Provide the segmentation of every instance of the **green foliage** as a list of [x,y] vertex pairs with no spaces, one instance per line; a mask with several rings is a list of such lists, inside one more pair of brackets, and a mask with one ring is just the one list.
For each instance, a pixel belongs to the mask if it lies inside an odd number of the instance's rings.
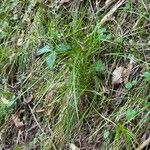
[[109,131],[105,130],[103,134],[104,139],[107,139],[109,137],[110,133]]
[[49,22],[48,25],[48,34],[51,38],[53,40],[58,40],[58,37],[59,39],[62,35],[62,33],[59,33],[58,29],[55,27],[54,22],[53,23]]
[[21,147],[17,145],[18,146],[15,146],[14,150],[22,150],[22,148]]
[[125,87],[128,91],[129,90],[135,85],[137,81],[133,80],[135,81],[129,82],[128,81],[125,85]]
[[126,118],[127,122],[129,122],[134,119],[137,113],[134,109],[128,109],[126,112]]
[[62,43],[57,45],[56,45],[55,49],[53,46],[49,46],[47,45],[42,48],[41,47],[38,51],[37,49],[36,56],[44,55],[42,54],[48,54],[48,56],[46,58],[46,63],[48,67],[48,68],[53,69],[54,65],[55,65],[56,57],[58,53],[64,53],[71,49],[70,45]]
[[56,51],[62,53],[66,52],[71,49],[71,46],[67,44],[62,43],[56,46]]
[[144,75],[144,80],[146,81],[150,81],[150,72],[144,72],[143,77]]
[[127,82],[125,85],[126,89],[130,90],[133,86],[131,82]]
[[109,40],[111,36],[110,37],[110,33],[109,35],[106,29],[107,28],[99,28],[97,31],[98,36],[98,40],[101,41],[105,41]]
[[101,72],[105,71],[106,67],[105,66],[102,62],[103,61],[99,60],[94,64],[93,65],[93,69],[97,72],[103,73]]
[[53,50],[53,47],[51,47],[47,45],[37,51],[36,53],[36,57],[37,56],[50,52],[54,51]]
[[1,89],[0,94],[0,119],[3,119],[8,113],[9,115],[10,110],[15,106],[16,102],[14,95],[10,92],[8,91],[2,91]]
[[[136,135],[140,135],[145,132],[145,128],[149,120],[149,107],[148,100],[150,75],[149,71],[143,73],[143,77],[146,82],[143,82],[138,74],[138,67],[149,68],[149,62],[145,51],[147,44],[147,30],[149,14],[144,13],[148,5],[143,4],[139,7],[137,12],[134,8],[133,2],[129,0],[117,10],[114,15],[116,20],[110,21],[103,26],[99,26],[100,20],[108,10],[97,12],[92,1],[86,1],[78,8],[79,4],[75,5],[75,1],[63,4],[59,8],[55,8],[54,4],[51,8],[51,1],[42,3],[42,1],[21,1],[17,0],[11,1],[4,0],[0,8],[0,39],[2,42],[0,50],[0,76],[6,80],[5,84],[0,95],[0,119],[5,118],[15,106],[16,102],[16,97],[9,91],[12,90],[19,99],[18,108],[25,108],[25,112],[21,113],[20,120],[23,116],[28,131],[30,125],[34,127],[35,123],[33,119],[35,116],[39,128],[45,132],[45,127],[50,125],[50,134],[40,134],[39,130],[31,130],[31,137],[30,144],[26,143],[29,147],[40,146],[44,149],[45,144],[49,144],[51,148],[46,149],[60,149],[69,143],[76,142],[79,133],[85,140],[90,139],[97,141],[96,137],[104,137],[100,142],[100,146],[106,142],[107,148],[103,149],[108,149],[115,143],[115,149],[133,149],[132,144],[137,144],[134,140],[133,132],[137,131]],[[124,84],[115,85],[111,84],[113,70],[117,65],[126,67],[128,62],[132,57],[131,53],[138,52],[134,54],[136,61],[133,68],[134,74],[130,73],[131,80]],[[34,115],[29,114],[23,104],[23,100],[27,98],[29,93],[33,94],[34,99],[33,104]],[[19,39],[22,32],[24,40],[22,47],[16,45],[18,37]],[[16,78],[16,82],[12,84],[7,82],[7,78]],[[45,46],[35,51],[39,43],[44,43]],[[128,123],[133,123],[132,129],[128,129]],[[33,51],[38,58],[32,59]],[[44,110],[44,113],[39,113],[35,110]],[[14,66],[18,69],[12,74]],[[142,44],[142,51],[137,51]],[[16,150],[22,149],[16,145]],[[11,128],[7,124],[6,130]],[[17,109],[19,115],[20,109]],[[135,119],[136,115],[139,120]],[[6,132],[4,136],[8,136]],[[134,51],[129,51],[134,48]],[[141,112],[140,115],[136,112]]]
[[120,149],[122,142],[121,144],[122,137],[124,139],[126,147],[127,150],[130,150],[131,148],[132,141],[135,137],[133,133],[131,132],[129,131],[131,130],[126,129],[123,125],[119,124],[118,123],[115,127],[115,149]]
[[56,52],[52,52],[51,55],[50,53],[46,59],[47,66],[51,69],[53,69],[54,63],[55,65],[56,57]]

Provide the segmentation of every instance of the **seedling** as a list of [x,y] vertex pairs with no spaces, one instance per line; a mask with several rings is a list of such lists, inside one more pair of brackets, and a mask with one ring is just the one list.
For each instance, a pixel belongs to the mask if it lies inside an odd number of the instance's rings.
[[55,46],[55,49],[53,46],[49,46],[47,45],[40,49],[36,52],[36,56],[39,56],[44,54],[48,54],[48,56],[46,58],[46,63],[49,68],[49,69],[53,69],[53,68],[55,64],[56,58],[58,53],[64,53],[71,49],[70,45],[62,43],[60,44]]

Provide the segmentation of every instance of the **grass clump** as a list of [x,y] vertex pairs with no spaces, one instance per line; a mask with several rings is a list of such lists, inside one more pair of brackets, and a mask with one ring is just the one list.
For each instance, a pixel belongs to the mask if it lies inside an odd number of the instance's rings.
[[[69,149],[70,144],[74,144],[81,149],[134,149],[147,139],[149,120],[149,52],[149,14],[148,1],[140,1],[135,2],[129,1],[125,1],[117,10],[110,20],[103,25],[100,24],[101,20],[109,11],[114,6],[115,2],[107,7],[102,2],[98,4],[94,0],[89,1],[60,3],[55,1],[16,1],[10,2],[3,1],[0,7],[0,16],[2,26],[0,30],[1,34],[0,55],[0,78],[1,96],[0,111],[1,127],[3,127],[1,147],[6,149],[18,147],[24,149],[28,148],[35,149]],[[116,84],[112,83],[113,73],[115,69],[120,67],[124,69],[121,76],[122,81]],[[23,126],[16,126],[16,119],[13,119],[14,114],[17,119],[17,123]],[[123,79],[125,75],[128,76],[127,80]],[[131,68],[129,72],[128,68]]]

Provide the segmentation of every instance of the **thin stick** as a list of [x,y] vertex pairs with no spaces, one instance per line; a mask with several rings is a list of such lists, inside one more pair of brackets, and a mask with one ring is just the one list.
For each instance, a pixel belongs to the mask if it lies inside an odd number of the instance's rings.
[[100,25],[103,25],[106,21],[111,20],[112,16],[117,9],[125,2],[125,0],[121,0],[117,2],[111,9],[102,19],[100,23]]
[[141,150],[145,147],[150,143],[150,137],[145,141],[137,148],[134,150]]
[[41,131],[43,134],[44,132],[37,120],[31,107],[30,106],[29,104],[28,106],[34,119],[37,125]]

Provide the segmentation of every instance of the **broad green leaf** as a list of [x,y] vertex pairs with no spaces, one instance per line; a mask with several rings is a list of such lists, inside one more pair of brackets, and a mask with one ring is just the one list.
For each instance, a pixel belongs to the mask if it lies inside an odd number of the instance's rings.
[[136,111],[132,109],[128,109],[126,112],[126,119],[128,122],[134,119],[136,115]]
[[144,72],[143,77],[144,75],[144,80],[146,81],[150,81],[150,72]]
[[56,51],[63,53],[71,49],[71,46],[67,44],[62,43],[58,45],[57,44]]
[[53,51],[53,47],[51,47],[47,45],[37,51],[36,54],[36,56],[39,56],[46,53],[51,52]]
[[52,69],[55,63],[56,58],[56,54],[57,53],[53,52],[47,57],[46,62],[49,68]]

